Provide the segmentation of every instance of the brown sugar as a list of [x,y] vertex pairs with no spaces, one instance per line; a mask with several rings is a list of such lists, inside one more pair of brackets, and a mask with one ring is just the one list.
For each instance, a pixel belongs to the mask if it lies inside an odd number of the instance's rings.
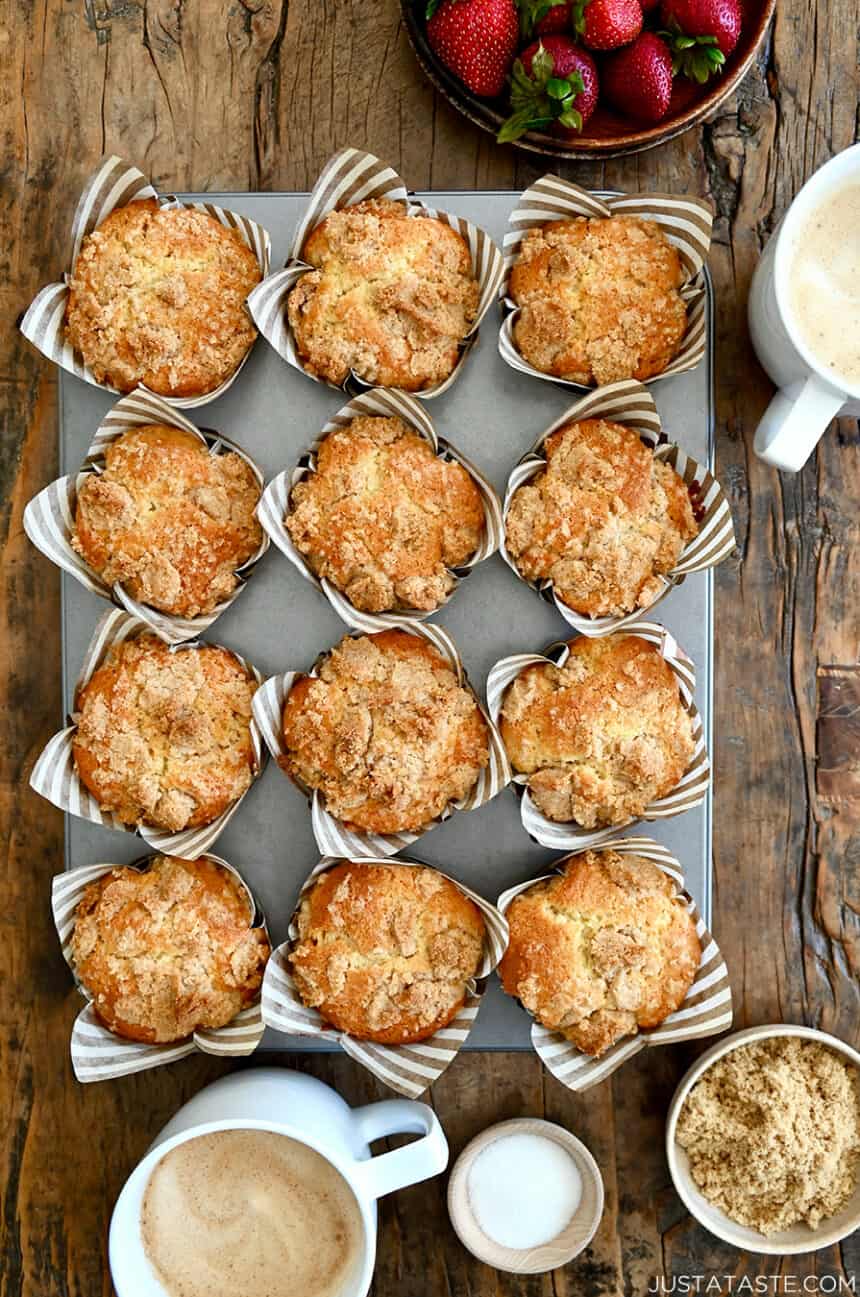
[[803,1221],[813,1229],[843,1206],[854,1190],[860,1149],[860,1107],[856,1072],[848,1060],[813,1040],[783,1036],[741,1046],[716,1062],[693,1087],[681,1110],[675,1137],[688,1154],[693,1179],[703,1196],[737,1222],[769,1236]]

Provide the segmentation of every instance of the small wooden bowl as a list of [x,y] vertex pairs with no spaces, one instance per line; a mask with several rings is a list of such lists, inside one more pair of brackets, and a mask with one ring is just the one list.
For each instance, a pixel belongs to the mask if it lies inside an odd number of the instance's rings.
[[[747,72],[765,38],[767,28],[776,7],[776,0],[745,0],[743,29],[737,46],[726,62],[723,72],[703,87],[679,76],[675,79],[672,101],[667,116],[655,126],[644,126],[600,104],[575,143],[532,131],[513,143],[514,147],[556,158],[576,160],[614,157],[641,152],[671,139],[704,120],[731,94]],[[427,43],[425,19],[426,0],[401,0],[401,8],[407,33],[418,61],[426,75],[440,93],[460,112],[479,127],[495,135],[509,111],[504,101],[483,99],[470,92],[441,62]]]
[[[539,1119],[521,1118],[498,1123],[486,1129],[468,1144],[455,1163],[449,1180],[447,1200],[451,1222],[461,1242],[475,1257],[499,1270],[520,1274],[543,1273],[564,1265],[584,1250],[596,1232],[603,1212],[604,1196],[602,1177],[595,1160],[581,1141],[561,1126]],[[480,1227],[473,1213],[468,1193],[468,1174],[477,1155],[497,1138],[516,1134],[531,1134],[554,1140],[570,1155],[582,1178],[582,1197],[573,1218],[555,1239],[532,1249],[516,1249],[503,1246],[487,1236]]]

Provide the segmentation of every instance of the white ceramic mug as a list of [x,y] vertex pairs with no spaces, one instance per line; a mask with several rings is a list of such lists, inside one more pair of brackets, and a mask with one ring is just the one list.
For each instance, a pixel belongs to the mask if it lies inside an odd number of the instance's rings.
[[767,244],[753,276],[748,305],[748,319],[753,346],[764,369],[779,389],[758,424],[754,444],[757,455],[784,471],[796,472],[803,466],[832,419],[840,412],[847,415],[860,415],[860,389],[835,378],[808,349],[800,337],[789,304],[788,262],[799,226],[830,191],[851,179],[860,179],[860,143],[845,150],[819,169],[799,192]]
[[[325,1157],[349,1185],[360,1210],[364,1230],[363,1251],[356,1277],[343,1297],[365,1297],[372,1278],[376,1248],[377,1198],[440,1173],[448,1164],[448,1146],[440,1123],[428,1105],[396,1098],[353,1109],[332,1089],[312,1077],[283,1069],[260,1068],[229,1075],[204,1089],[173,1116],[127,1181],[114,1207],[109,1236],[110,1269],[117,1297],[165,1297],[165,1292],[146,1256],[141,1235],[141,1207],[146,1186],[158,1161],[175,1146],[199,1136],[223,1130],[264,1130],[300,1141]],[[421,1134],[423,1138],[401,1148],[373,1157],[369,1143],[384,1136],[406,1132]]]

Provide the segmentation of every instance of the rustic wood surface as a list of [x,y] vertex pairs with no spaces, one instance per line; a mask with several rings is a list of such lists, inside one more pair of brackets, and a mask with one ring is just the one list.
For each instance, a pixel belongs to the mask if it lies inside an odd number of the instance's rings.
[[[29,546],[22,529],[23,504],[56,473],[56,374],[12,327],[38,286],[58,276],[76,195],[93,159],[108,149],[136,159],[163,189],[303,189],[335,148],[351,142],[390,158],[415,187],[520,188],[543,170],[538,160],[499,147],[440,103],[416,69],[394,0],[1,0],[0,14],[2,124],[0,466],[0,836],[4,877],[0,953],[0,1105],[2,1109],[0,1295],[93,1297],[110,1291],[104,1242],[111,1205],[129,1171],[169,1114],[225,1065],[201,1057],[123,1081],[82,1088],[72,1079],[67,1034],[78,1004],[50,928],[47,883],[61,860],[62,816],[28,790],[29,766],[60,718],[58,572]],[[780,0],[772,35],[737,96],[708,125],[639,157],[564,169],[581,184],[684,191],[709,197],[718,212],[711,264],[717,295],[718,470],[735,512],[740,553],[717,576],[715,929],[731,969],[738,1026],[773,1020],[805,1022],[860,1040],[860,747],[857,743],[860,465],[857,422],[841,420],[800,475],[782,478],[753,457],[751,434],[771,391],[750,350],[745,325],[747,287],[763,241],[806,176],[854,139],[858,126],[858,14],[855,0]],[[557,1119],[583,1136],[603,1168],[608,1196],[601,1229],[587,1254],[552,1276],[519,1279],[495,1273],[466,1256],[447,1223],[443,1179],[405,1191],[383,1205],[375,1297],[644,1294],[658,1277],[724,1276],[718,1291],[768,1275],[799,1281],[814,1275],[851,1280],[860,1269],[860,1237],[812,1256],[783,1261],[739,1254],[694,1225],[671,1190],[662,1150],[663,1117],[673,1087],[695,1049],[650,1050],[584,1098],[572,1097],[526,1055],[462,1055],[431,1095],[454,1151],[492,1119],[527,1113]],[[382,1089],[345,1058],[301,1058],[297,1065],[335,1084],[354,1104],[381,1096]]]

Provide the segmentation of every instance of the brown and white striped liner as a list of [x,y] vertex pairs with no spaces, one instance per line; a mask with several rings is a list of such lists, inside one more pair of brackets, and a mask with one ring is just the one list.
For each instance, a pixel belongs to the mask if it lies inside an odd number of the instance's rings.
[[500,293],[503,315],[498,344],[499,353],[510,367],[540,379],[583,390],[585,385],[544,373],[531,365],[521,356],[513,341],[513,329],[518,309],[508,293],[508,279],[525,232],[549,221],[576,217],[608,217],[614,214],[639,216],[657,223],[678,251],[686,276],[680,292],[687,305],[688,323],[679,351],[666,368],[648,382],[691,370],[703,359],[706,347],[706,291],[702,269],[710,249],[713,215],[708,203],[698,198],[657,193],[599,196],[548,173],[525,189],[509,219],[510,229],[504,240],[504,280]]
[[294,544],[284,521],[290,507],[290,495],[296,484],[316,469],[316,457],[322,443],[331,432],[349,425],[354,418],[367,415],[400,418],[431,446],[439,458],[461,464],[470,475],[481,497],[484,512],[485,530],[481,545],[468,562],[450,572],[457,582],[498,549],[502,533],[501,504],[491,484],[469,460],[436,433],[432,420],[424,407],[409,394],[394,389],[374,388],[353,399],[339,410],[324,426],[320,435],[302,455],[295,468],[278,474],[266,488],[257,510],[259,520],[265,532],[308,581],[324,594],[336,612],[347,625],[362,632],[371,632],[392,627],[405,627],[434,615],[437,611],[406,610],[374,614],[361,611],[325,577],[318,578]]
[[[673,817],[699,804],[704,800],[711,781],[711,767],[705,742],[702,721],[694,702],[695,670],[692,660],[686,655],[666,628],[654,622],[640,621],[627,624],[623,633],[635,635],[655,645],[677,679],[681,700],[691,720],[695,749],[690,762],[680,781],[670,793],[649,803],[640,819],[651,821]],[[527,788],[528,775],[514,772],[510,783],[520,797],[521,820],[526,832],[539,844],[551,849],[580,851],[600,845],[636,820],[598,829],[586,829],[574,822],[560,823],[550,820],[541,813],[531,798]],[[561,667],[569,656],[568,642],[560,641],[550,645],[542,654],[519,654],[500,660],[491,668],[487,683],[488,709],[494,724],[498,726],[506,690],[520,673],[532,664],[548,662]]]
[[[310,1036],[337,1041],[343,1050],[389,1087],[410,1098],[416,1098],[438,1079],[465,1043],[475,1021],[487,980],[502,958],[508,942],[508,924],[492,904],[454,879],[448,879],[481,910],[486,926],[484,954],[475,979],[468,989],[465,1003],[453,1020],[427,1040],[408,1045],[383,1045],[356,1039],[326,1024],[317,1011],[304,1005],[295,986],[288,960],[289,952],[298,935],[296,919],[298,903],[290,924],[288,940],[273,951],[265,972],[262,991],[262,1014],[265,1025],[285,1034]],[[431,868],[413,860],[401,859],[393,861],[381,857],[353,855],[345,858],[356,863]],[[344,857],[323,857],[303,883],[299,898],[312,886],[318,875],[342,862]]]
[[139,388],[122,398],[110,409],[97,430],[80,472],[57,479],[31,500],[25,508],[23,519],[25,531],[34,545],[54,563],[72,576],[89,591],[113,602],[145,623],[168,643],[177,644],[200,636],[236,600],[269,545],[269,537],[265,534],[256,552],[236,573],[239,583],[231,596],[216,606],[212,613],[192,618],[183,618],[162,612],[136,600],[118,583],[108,586],[71,545],[78,492],[85,477],[104,472],[106,450],[112,442],[133,428],[153,424],[164,425],[191,433],[202,441],[213,455],[235,452],[251,467],[262,493],[265,478],[248,454],[230,440],[211,430],[200,430],[187,418],[146,389]]
[[[228,1057],[240,1057],[252,1054],[260,1043],[264,1030],[260,997],[226,1025],[216,1029],[202,1029],[186,1040],[158,1045],[133,1041],[116,1035],[102,1023],[92,1007],[90,994],[75,973],[71,945],[77,906],[87,886],[115,868],[130,867],[144,871],[155,857],[147,855],[129,866],[98,864],[79,867],[55,876],[52,881],[52,914],[64,958],[72,971],[79,990],[87,1002],[73,1024],[70,1046],[73,1069],[77,1079],[82,1082],[107,1080],[170,1063],[197,1051]],[[249,926],[266,928],[266,922],[248,885],[236,869],[227,861],[208,853],[206,857],[230,872],[248,895],[252,918]]]
[[591,617],[577,613],[557,596],[551,580],[531,581],[522,576],[507,551],[503,535],[500,548],[501,556],[517,576],[553,605],[570,625],[586,636],[599,637],[626,627],[650,611],[689,574],[716,566],[731,554],[736,546],[731,512],[723,490],[708,469],[685,454],[678,445],[670,443],[662,429],[659,413],[648,389],[636,380],[624,380],[594,390],[571,406],[542,432],[531,449],[521,459],[508,478],[503,509],[505,522],[515,491],[546,467],[544,444],[551,434],[569,422],[598,417],[613,420],[637,431],[642,441],[654,451],[655,458],[668,463],[686,482],[699,526],[699,534],[685,546],[674,569],[661,578],[662,590],[649,605],[622,616]]
[[[722,953],[704,923],[692,898],[684,889],[682,866],[663,845],[645,836],[610,839],[600,844],[601,849],[612,849],[620,853],[637,855],[650,860],[673,879],[695,924],[702,951],[697,973],[680,1008],[665,1019],[659,1026],[622,1039],[599,1058],[585,1054],[560,1033],[549,1030],[535,1021],[531,1029],[532,1045],[548,1070],[571,1091],[583,1091],[603,1081],[634,1055],[646,1048],[719,1034],[731,1027],[733,1015],[731,990],[727,968]],[[554,876],[547,874],[507,890],[497,900],[498,909],[504,915],[515,897],[535,884]],[[577,852],[554,862],[553,869],[557,873]]]
[[[210,824],[173,833],[142,825],[135,829],[125,824],[114,814],[103,810],[79,779],[73,757],[73,744],[77,723],[73,712],[69,725],[51,738],[34,765],[29,784],[39,794],[64,811],[96,824],[128,832],[136,832],[154,851],[192,860],[207,852],[237,811],[248,790]],[[146,622],[119,609],[107,612],[97,624],[83,662],[75,694],[88,682],[114,646],[150,629]],[[256,721],[252,718],[250,728],[254,758],[253,783],[262,771],[265,753]],[[234,650],[226,650],[261,683],[262,677],[259,671]],[[172,652],[194,651],[200,646],[193,642],[170,646]]]
[[[83,189],[72,224],[70,258],[62,281],[42,288],[27,310],[20,324],[20,331],[42,354],[68,372],[105,391],[116,392],[111,385],[98,382],[90,368],[66,340],[64,326],[70,277],[84,238],[91,233],[115,210],[133,201],[156,199],[163,209],[183,207],[205,211],[223,226],[235,230],[256,257],[263,280],[268,275],[271,258],[271,243],[269,233],[256,222],[237,213],[206,202],[182,203],[174,195],[159,196],[152,184],[138,168],[116,155],[103,157]],[[236,371],[213,391],[200,396],[162,398],[173,408],[194,408],[212,401],[229,389],[247,359],[250,349]]]
[[[482,772],[475,786],[466,797],[449,805],[440,817],[419,833],[378,834],[351,830],[340,820],[327,811],[320,791],[306,788],[293,779],[310,800],[313,836],[322,856],[342,858],[371,857],[391,857],[412,844],[456,811],[470,811],[486,804],[511,781],[511,770],[500,736],[479,698],[474,694],[489,729],[489,764]],[[306,675],[316,677],[330,650],[319,656],[308,672],[291,671],[268,678],[254,696],[253,710],[256,723],[270,754],[286,774],[286,753],[284,748],[282,719],[285,703],[294,684]],[[426,640],[439,650],[455,672],[459,683],[471,690],[460,656],[451,636],[439,625],[416,622],[401,627],[405,632]]]
[[[353,148],[346,148],[333,155],[326,164],[309,197],[309,204],[296,232],[285,267],[268,277],[252,291],[247,300],[250,313],[258,329],[283,360],[317,382],[325,381],[307,373],[299,357],[287,314],[287,298],[301,277],[314,268],[301,259],[306,238],[329,213],[371,199],[383,198],[402,203],[409,216],[429,216],[447,224],[463,237],[469,248],[474,273],[479,285],[479,302],[474,324],[463,340],[460,359],[452,374],[444,381],[414,394],[424,400],[440,395],[455,381],[477,337],[480,323],[498,294],[504,272],[503,255],[486,232],[462,217],[426,206],[410,194],[403,179],[388,165],[372,154]],[[342,387],[351,394],[357,394],[371,386],[353,372]]]

